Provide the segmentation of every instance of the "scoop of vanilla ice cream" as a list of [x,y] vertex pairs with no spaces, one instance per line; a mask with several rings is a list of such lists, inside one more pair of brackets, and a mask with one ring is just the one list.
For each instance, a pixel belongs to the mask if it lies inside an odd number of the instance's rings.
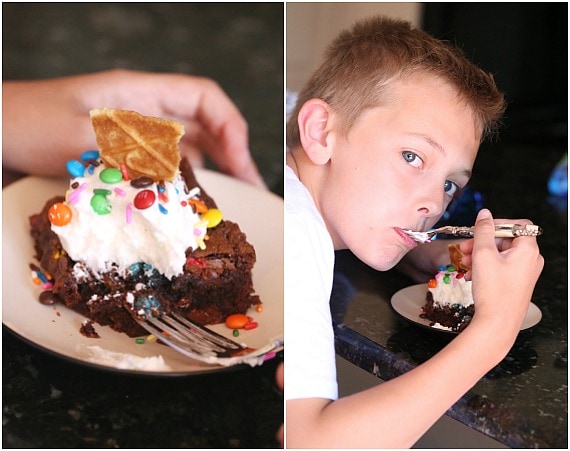
[[[52,224],[52,229],[59,237],[64,249],[73,260],[83,262],[97,276],[115,266],[119,272],[126,271],[133,263],[146,262],[169,279],[181,273],[186,260],[185,253],[187,248],[197,249],[203,242],[206,232],[206,224],[188,203],[189,199],[199,193],[198,187],[189,192],[180,174],[171,182],[153,183],[143,187],[134,187],[128,179],[110,183],[101,180],[100,174],[105,168],[103,163],[80,176],[72,179],[66,195],[66,203],[72,212],[69,224],[59,226]],[[96,194],[105,198],[108,213],[99,214],[92,205],[92,199]],[[137,195],[147,189],[147,198],[154,199],[151,204],[137,201]]]

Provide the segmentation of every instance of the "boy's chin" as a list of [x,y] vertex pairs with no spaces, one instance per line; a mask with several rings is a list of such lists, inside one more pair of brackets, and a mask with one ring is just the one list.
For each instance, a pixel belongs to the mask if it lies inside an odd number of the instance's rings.
[[358,258],[369,266],[378,271],[387,271],[395,267],[403,257],[406,253],[396,256],[378,256],[380,255],[370,256],[361,255],[355,254]]

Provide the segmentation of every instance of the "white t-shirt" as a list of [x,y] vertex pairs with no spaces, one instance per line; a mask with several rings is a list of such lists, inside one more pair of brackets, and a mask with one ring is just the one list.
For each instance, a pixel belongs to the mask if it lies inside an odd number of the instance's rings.
[[320,398],[334,400],[338,399],[338,387],[336,377],[334,335],[329,304],[333,281],[334,261],[334,245],[323,220],[309,192],[299,180],[291,168],[286,167],[285,201],[285,303],[284,307],[285,319],[285,399]]

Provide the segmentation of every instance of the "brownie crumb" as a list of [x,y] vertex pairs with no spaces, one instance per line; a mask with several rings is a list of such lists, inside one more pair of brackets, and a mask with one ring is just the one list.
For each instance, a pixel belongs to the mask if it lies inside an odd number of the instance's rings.
[[100,338],[100,337],[93,326],[94,322],[90,320],[86,320],[82,322],[80,329],[80,333],[86,337],[89,338]]

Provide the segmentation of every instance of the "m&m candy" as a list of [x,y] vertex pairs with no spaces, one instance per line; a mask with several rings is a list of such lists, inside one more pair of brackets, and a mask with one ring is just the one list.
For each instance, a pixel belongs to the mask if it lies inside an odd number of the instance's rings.
[[81,160],[88,162],[89,161],[98,160],[100,155],[98,150],[90,150],[84,152],[80,155]]
[[135,197],[133,202],[135,207],[140,210],[146,209],[152,206],[156,199],[156,195],[154,191],[146,189],[139,192]]
[[108,200],[104,194],[94,194],[91,199],[90,204],[93,209],[96,213],[100,215],[104,215],[109,214],[111,210],[111,206]]
[[85,166],[80,162],[76,160],[69,160],[66,164],[66,168],[72,177],[83,177],[85,172]]
[[207,221],[207,228],[212,228],[216,226],[221,222],[223,217],[221,211],[217,209],[213,208],[211,209],[210,209],[205,213],[201,216],[203,220]]
[[105,168],[99,175],[100,180],[108,184],[114,184],[120,182],[123,178],[122,172],[119,169],[115,168]]
[[69,206],[63,203],[59,202],[52,205],[48,212],[48,218],[53,225],[58,226],[62,226],[66,225],[71,221],[72,217],[72,212]]

